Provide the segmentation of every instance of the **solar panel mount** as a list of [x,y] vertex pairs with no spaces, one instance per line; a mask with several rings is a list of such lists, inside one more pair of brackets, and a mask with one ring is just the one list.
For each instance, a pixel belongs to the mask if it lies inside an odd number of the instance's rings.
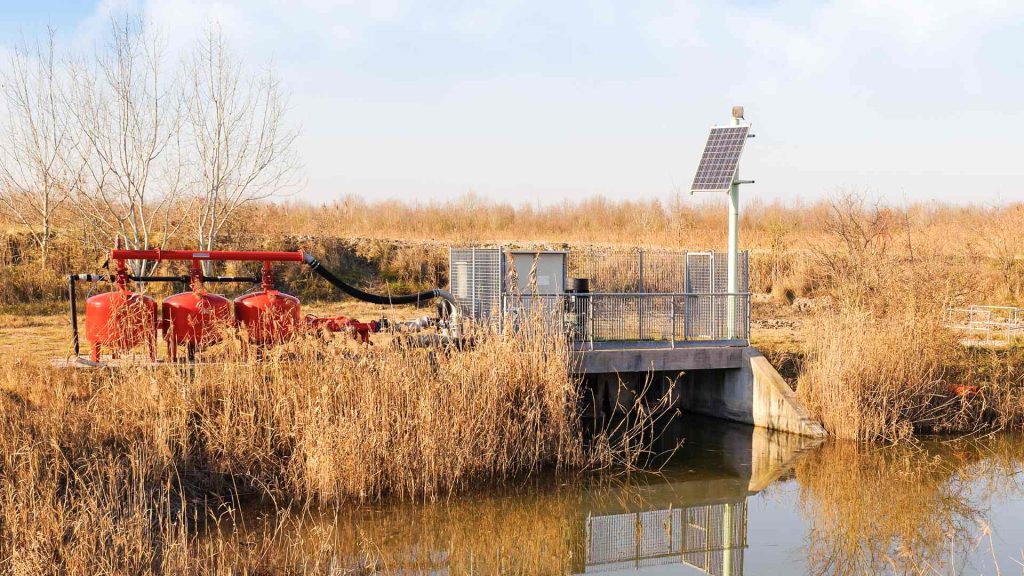
[[691,192],[714,192],[729,191],[736,178],[739,160],[751,125],[721,126],[712,127],[707,141],[691,187]]

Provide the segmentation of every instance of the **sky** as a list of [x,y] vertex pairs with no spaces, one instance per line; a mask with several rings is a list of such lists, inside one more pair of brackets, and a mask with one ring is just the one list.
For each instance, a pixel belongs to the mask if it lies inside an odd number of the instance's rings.
[[728,123],[732,105],[743,105],[756,138],[748,142],[741,166],[744,198],[811,201],[849,190],[899,203],[939,201],[990,205],[1024,200],[1024,2],[1013,0],[652,1],[552,1],[110,0],[0,0],[0,49],[52,26],[66,44],[81,49],[101,40],[112,15],[140,13],[167,37],[172,52],[184,53],[211,21],[216,21],[249,66],[273,64],[290,99],[289,119],[302,130],[297,144],[304,181],[295,198],[326,203],[350,194],[372,199],[447,200],[471,193],[500,201],[537,204],[592,197],[668,199],[687,192],[710,125]]

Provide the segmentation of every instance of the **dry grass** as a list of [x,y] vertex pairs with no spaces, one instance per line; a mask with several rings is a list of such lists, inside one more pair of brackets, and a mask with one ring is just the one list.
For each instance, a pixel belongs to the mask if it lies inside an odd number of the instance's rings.
[[0,401],[0,572],[14,574],[203,573],[217,566],[219,555],[198,547],[196,522],[220,504],[237,504],[257,497],[281,506],[335,506],[349,501],[440,500],[466,489],[544,473],[565,474],[608,467],[615,445],[603,440],[599,453],[584,448],[577,410],[577,387],[569,372],[568,349],[563,341],[540,337],[500,337],[483,334],[471,349],[455,353],[446,349],[391,346],[361,348],[342,338],[326,343],[311,335],[275,349],[264,361],[94,371],[53,369],[30,361],[6,367]]
[[[599,198],[548,206],[512,205],[471,196],[443,203],[370,202],[353,196],[320,206],[301,203],[265,203],[248,206],[225,231],[220,243],[223,248],[309,248],[332,268],[354,272],[352,279],[370,275],[391,282],[395,290],[444,284],[447,245],[471,243],[503,243],[560,246],[615,245],[699,249],[724,249],[726,234],[725,201],[713,198],[701,201],[688,197],[643,201],[615,201]],[[835,205],[860,218],[844,224],[860,224],[877,216],[886,229],[886,241],[893,252],[913,257],[910,248],[926,248],[942,259],[948,270],[968,272],[974,280],[963,297],[993,303],[1019,303],[1024,297],[1024,238],[1015,232],[1024,227],[1024,204],[988,207],[920,203],[901,208],[874,206],[864,201],[850,205],[850,195],[808,204],[766,204],[753,199],[744,204],[741,221],[741,242],[751,253],[751,287],[755,292],[774,293],[781,299],[822,295],[821,263],[814,255],[834,239],[837,223]],[[90,236],[70,209],[58,217],[52,259],[46,271],[33,265],[38,256],[26,233],[0,217],[0,229],[4,231],[0,252],[0,304],[61,297],[64,287],[63,275],[71,271],[96,271],[111,241]],[[285,277],[293,291],[307,298],[325,297],[321,284]],[[186,217],[171,246],[186,246],[195,236]]]
[[906,219],[886,208],[868,206],[860,199],[848,197],[835,204],[825,227],[829,234],[816,249],[817,281],[829,302],[814,315],[806,336],[804,370],[799,379],[798,394],[834,436],[865,440],[905,440],[918,431],[969,432],[983,428],[1019,425],[1024,411],[1024,382],[1017,353],[975,355],[959,343],[958,336],[942,325],[944,308],[970,294],[977,280],[968,269],[949,259],[938,246],[917,244],[918,232]]

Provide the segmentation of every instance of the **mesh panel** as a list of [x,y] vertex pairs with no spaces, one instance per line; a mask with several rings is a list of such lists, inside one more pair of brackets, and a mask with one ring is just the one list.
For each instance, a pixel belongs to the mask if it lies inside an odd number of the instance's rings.
[[597,292],[647,292],[660,293],[683,292],[686,252],[666,250],[616,249],[587,248],[571,250],[567,264],[569,277],[589,278],[591,282],[591,290]]
[[497,315],[500,310],[501,280],[501,248],[453,248],[450,252],[450,290],[459,302],[460,309],[463,315],[479,320],[487,320]]
[[638,250],[619,250],[595,248],[584,248],[571,250],[567,263],[569,277],[590,279],[590,290],[597,292],[640,292],[640,258]]
[[[719,252],[693,253],[686,254],[686,273],[685,292],[694,294],[685,297],[685,339],[719,340],[733,338],[747,339],[747,322],[748,296],[724,297],[714,295],[728,292],[728,254]],[[742,252],[739,256],[737,283],[738,292],[743,293],[748,289],[748,252]],[[730,330],[729,313],[730,305],[734,311]]]

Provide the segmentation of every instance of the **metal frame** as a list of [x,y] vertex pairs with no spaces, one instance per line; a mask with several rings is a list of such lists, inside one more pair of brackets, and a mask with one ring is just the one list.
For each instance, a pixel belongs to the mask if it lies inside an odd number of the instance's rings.
[[731,183],[729,187],[706,188],[696,188],[697,179],[702,173],[701,168],[703,164],[704,156],[711,142],[711,136],[718,130],[725,130],[737,128],[747,127],[748,131],[744,138],[744,139],[752,137],[749,132],[752,127],[750,123],[742,124],[743,119],[734,117],[730,123],[726,125],[712,125],[709,130],[708,137],[702,150],[702,157],[698,164],[690,190],[690,194],[730,192],[731,187],[734,186],[738,177],[740,161],[745,150],[745,145],[741,146],[736,158],[731,177]]
[[947,327],[975,336],[982,336],[981,342],[991,344],[1008,344],[1018,338],[1024,338],[1024,308],[1008,306],[970,305],[966,307],[947,308],[945,312],[945,323]]

